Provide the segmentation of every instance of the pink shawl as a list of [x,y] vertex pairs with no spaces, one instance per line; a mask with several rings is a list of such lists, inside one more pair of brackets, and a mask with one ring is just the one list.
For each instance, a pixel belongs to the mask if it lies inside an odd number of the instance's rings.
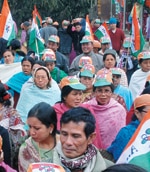
[[106,105],[98,105],[98,104],[95,98],[93,98],[93,99],[85,103],[91,105],[92,108],[94,112],[98,126],[99,131],[102,141],[101,139],[102,144],[102,148],[104,148],[104,149],[111,145],[112,142],[115,138],[120,129],[125,126],[126,122],[126,112],[123,106],[121,105],[116,101],[112,98],[111,98],[109,103]]

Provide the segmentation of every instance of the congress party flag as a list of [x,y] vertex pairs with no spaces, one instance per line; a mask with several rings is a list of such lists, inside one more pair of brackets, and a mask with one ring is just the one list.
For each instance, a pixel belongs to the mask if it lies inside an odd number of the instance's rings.
[[38,24],[36,18],[36,16],[33,10],[33,19],[30,33],[29,44],[29,48],[34,51],[39,55],[45,48],[44,44],[44,40],[42,39],[39,31]]
[[146,170],[150,172],[150,110],[145,116],[141,122],[139,126],[129,142],[121,155],[117,162],[117,164],[123,163],[127,163],[134,164],[140,166]]
[[111,37],[109,35],[107,24],[105,22],[94,32],[96,33],[94,33],[97,38],[100,39],[105,36],[107,37]]
[[94,40],[93,34],[91,26],[89,19],[89,17],[90,16],[86,15],[86,24],[85,31],[85,35],[90,36],[91,36],[92,40]]
[[34,5],[33,15],[35,15],[37,24],[38,24],[38,27],[40,27],[42,23],[42,19],[36,7],[36,5]]
[[4,0],[1,13],[0,20],[0,37],[5,38],[3,39],[8,40],[8,43],[13,39],[16,37],[15,29],[14,25],[14,21],[13,21],[12,17],[8,3],[8,1],[6,0]]
[[132,32],[131,39],[132,37],[131,47],[132,55],[136,57],[137,57],[139,53],[143,50],[145,43],[144,37],[142,33],[142,30],[141,30],[139,22],[137,17],[136,10],[136,5],[134,5],[133,10],[132,25]]

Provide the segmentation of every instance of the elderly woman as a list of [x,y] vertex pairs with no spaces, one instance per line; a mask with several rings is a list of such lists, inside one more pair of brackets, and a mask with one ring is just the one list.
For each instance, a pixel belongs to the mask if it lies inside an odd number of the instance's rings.
[[56,113],[52,107],[48,104],[44,102],[42,102],[37,104],[29,111],[27,119],[27,123],[29,126],[29,130],[30,136],[20,148],[19,153],[19,161],[18,165],[19,169],[20,172],[26,172],[28,168],[31,163],[42,162],[52,162],[57,159],[52,156],[54,156],[53,152],[56,145],[56,134],[57,118]]
[[113,92],[113,88],[112,79],[111,73],[106,74],[102,71],[98,71],[96,79],[94,83],[93,90],[95,94],[95,98],[85,103],[91,106],[95,114],[97,123],[98,123],[98,126],[102,141],[102,148],[107,148],[112,142],[121,128],[125,126],[126,120],[126,112],[123,106],[116,101],[112,98],[111,97]]
[[55,86],[51,81],[51,77],[47,68],[43,66],[41,66],[35,70],[33,77],[34,81],[33,84],[32,84],[21,91],[20,97],[16,108],[20,114],[22,119],[25,124],[27,116],[27,115],[30,109],[36,104],[40,102],[46,102],[50,104],[51,106],[55,104],[58,101],[60,101],[60,91],[59,87],[55,84]]

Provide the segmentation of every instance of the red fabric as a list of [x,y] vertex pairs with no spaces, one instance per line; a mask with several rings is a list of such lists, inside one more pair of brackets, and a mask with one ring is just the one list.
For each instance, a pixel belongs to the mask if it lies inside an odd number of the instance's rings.
[[123,47],[122,46],[125,36],[124,31],[123,33],[122,29],[116,28],[116,32],[114,33],[110,30],[109,29],[109,33],[111,40],[113,49],[117,50],[115,51],[121,51],[119,50]]
[[133,114],[134,114],[134,106],[133,104],[130,110],[127,114],[126,119],[126,125],[127,125],[131,122]]

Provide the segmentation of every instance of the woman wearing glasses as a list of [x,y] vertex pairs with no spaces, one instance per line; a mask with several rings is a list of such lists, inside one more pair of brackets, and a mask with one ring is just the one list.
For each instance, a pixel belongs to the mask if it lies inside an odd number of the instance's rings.
[[125,126],[126,120],[126,111],[122,105],[121,105],[116,101],[112,98],[111,99],[114,88],[112,82],[112,76],[110,72],[108,73],[104,73],[104,71],[100,70],[99,72],[98,70],[97,76],[95,82],[93,86],[93,90],[95,94],[95,98],[85,103],[91,105],[96,117],[96,120],[98,124],[98,128],[100,133],[102,145],[102,149],[103,147],[104,149],[111,145],[111,143],[114,139],[121,128]]

